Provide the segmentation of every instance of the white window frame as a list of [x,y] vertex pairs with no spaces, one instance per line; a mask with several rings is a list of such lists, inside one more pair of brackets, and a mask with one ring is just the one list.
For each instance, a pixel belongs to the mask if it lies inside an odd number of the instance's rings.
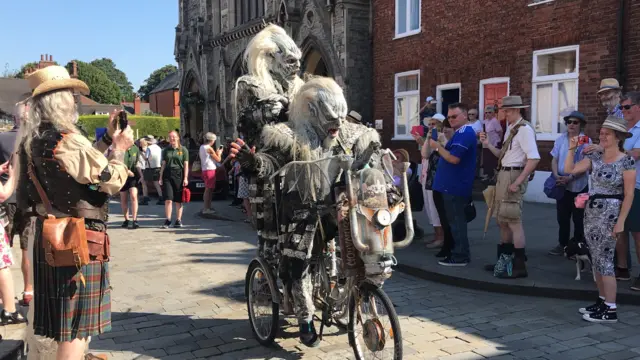
[[[393,117],[394,137],[390,140],[414,140],[410,133],[411,129],[407,127],[407,134],[397,134],[397,122],[396,113],[397,99],[400,97],[407,97],[416,96],[418,99],[418,107],[421,108],[420,95],[420,70],[412,70],[400,73],[396,73],[394,77],[394,84],[393,113]],[[415,90],[400,92],[397,91],[398,85],[398,79],[402,77],[410,76],[417,75],[418,77],[418,88]],[[417,115],[415,114],[411,115],[407,114],[406,116],[411,116],[407,119],[408,121],[407,126],[409,126],[410,120]]]
[[478,100],[479,108],[479,119],[484,121],[484,109],[485,111],[484,99],[485,95],[484,88],[485,85],[494,84],[498,84],[507,83],[507,97],[510,93],[510,77],[494,77],[496,78],[491,78],[480,80],[479,85],[479,102]]
[[422,0],[419,0],[418,28],[414,30],[408,30],[402,33],[398,32],[399,17],[398,10],[398,1],[407,1],[407,11],[405,15],[407,26],[407,30],[410,26],[411,11],[410,2],[412,0],[395,0],[395,9],[394,13],[395,27],[394,25],[395,31],[395,35],[394,39],[397,39],[417,34],[421,32],[421,10]]
[[443,112],[442,105],[442,91],[444,90],[459,89],[459,97],[458,102],[461,102],[462,94],[461,87],[461,83],[451,83],[449,84],[445,84],[437,85],[436,88],[436,99],[437,103],[436,108],[437,113],[439,113],[445,115]]
[[[557,94],[558,86],[559,82],[570,80],[575,80],[576,84],[575,100],[576,110],[579,106],[579,74],[580,70],[579,65],[580,45],[567,46],[541,50],[534,51],[532,58],[533,63],[532,70],[532,80],[531,84],[532,88],[531,116],[531,123],[535,130],[537,119],[537,93],[536,89],[538,85],[552,84],[552,88],[553,94]],[[537,76],[538,68],[538,56],[564,52],[575,51],[576,55],[576,71],[572,73],[561,74],[541,76]],[[557,132],[558,124],[558,119],[554,117],[552,121],[552,129],[554,129],[554,133],[536,133],[537,140],[548,141],[555,141],[561,134]],[[552,114],[558,114],[558,96],[552,97]]]

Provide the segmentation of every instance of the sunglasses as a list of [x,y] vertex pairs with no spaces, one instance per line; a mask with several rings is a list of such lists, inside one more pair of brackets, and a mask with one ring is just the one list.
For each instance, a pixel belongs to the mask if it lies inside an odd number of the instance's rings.
[[629,110],[634,106],[638,104],[629,104],[627,105],[621,105],[621,108],[627,110]]
[[472,112],[470,112],[469,115],[473,115],[476,116],[479,114]]
[[580,121],[578,120],[568,120],[564,122],[568,125],[574,124],[572,125],[579,125],[580,123]]

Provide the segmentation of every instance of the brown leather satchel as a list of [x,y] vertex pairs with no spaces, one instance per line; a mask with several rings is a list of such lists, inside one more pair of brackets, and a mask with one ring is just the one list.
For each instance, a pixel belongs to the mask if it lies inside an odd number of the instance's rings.
[[28,175],[36,188],[47,213],[43,220],[43,226],[42,230],[43,244],[45,251],[45,258],[48,264],[53,267],[76,267],[79,269],[90,262],[86,228],[84,218],[64,217],[66,218],[56,218],[53,214],[53,208],[48,198],[35,173],[33,164],[31,161],[28,166]]

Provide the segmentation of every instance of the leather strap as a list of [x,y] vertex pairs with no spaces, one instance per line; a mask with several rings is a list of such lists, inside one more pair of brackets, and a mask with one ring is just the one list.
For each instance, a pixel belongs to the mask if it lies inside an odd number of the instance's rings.
[[29,161],[28,168],[28,174],[31,180],[35,186],[38,193],[45,207],[46,212],[48,217],[53,217],[53,208],[46,193],[38,179],[35,173],[35,168],[32,160]]

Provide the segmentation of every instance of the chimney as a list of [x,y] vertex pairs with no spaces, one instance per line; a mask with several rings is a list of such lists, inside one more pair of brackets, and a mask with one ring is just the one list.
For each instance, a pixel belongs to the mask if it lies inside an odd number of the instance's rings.
[[45,55],[41,54],[41,59],[40,60],[41,62],[44,61],[44,56]]
[[141,113],[141,101],[140,97],[136,94],[134,100],[134,115],[140,115]]
[[74,59],[74,61],[72,61],[72,73],[70,75],[71,78],[76,78],[78,77],[77,68],[77,63]]

